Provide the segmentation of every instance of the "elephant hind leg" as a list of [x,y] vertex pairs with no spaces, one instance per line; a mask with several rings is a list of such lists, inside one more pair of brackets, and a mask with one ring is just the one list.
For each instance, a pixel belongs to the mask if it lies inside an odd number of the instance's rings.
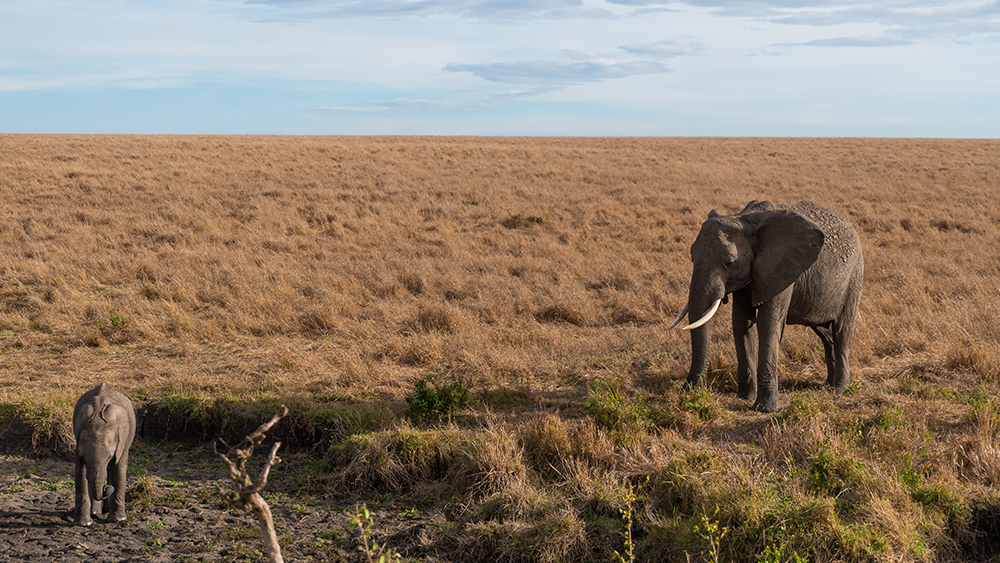
[[823,325],[821,326],[812,327],[812,330],[818,335],[822,342],[824,347],[824,358],[827,369],[827,384],[832,386],[835,378],[836,365],[835,356],[834,333],[831,325]]
[[827,382],[839,392],[845,391],[850,381],[849,355],[853,333],[860,303],[862,276],[863,267],[859,266],[855,271],[851,289],[839,319],[832,324],[834,356],[834,367]]
[[859,254],[857,265],[853,272],[847,297],[842,311],[839,318],[833,323],[832,328],[834,353],[834,367],[827,382],[839,392],[845,391],[850,382],[849,363],[849,355],[853,333],[859,309],[863,278],[863,260]]
[[853,329],[853,322],[847,323],[839,323],[835,325],[833,333],[834,365],[828,379],[828,384],[832,386],[836,391],[841,392],[845,391],[850,381],[849,364],[849,354]]

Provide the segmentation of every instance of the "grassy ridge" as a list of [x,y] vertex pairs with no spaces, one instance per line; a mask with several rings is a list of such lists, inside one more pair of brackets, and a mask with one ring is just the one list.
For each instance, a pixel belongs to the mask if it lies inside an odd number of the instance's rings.
[[[994,551],[976,532],[991,528],[995,488],[1000,481],[996,278],[1000,213],[992,201],[1000,176],[1000,144],[994,141],[819,139],[627,139],[167,137],[0,136],[0,187],[5,221],[0,222],[0,402],[11,412],[57,422],[80,393],[103,380],[155,406],[203,416],[209,427],[241,403],[262,410],[295,396],[302,413],[294,428],[328,445],[317,479],[327,490],[403,494],[413,502],[453,505],[453,517],[429,531],[434,548],[468,561],[487,554],[507,560],[607,560],[623,548],[628,512],[642,560],[710,559],[713,549],[723,560],[980,561]],[[858,227],[866,259],[865,289],[852,357],[854,382],[844,397],[827,394],[821,345],[808,330],[790,326],[784,342],[780,380],[784,412],[758,415],[735,397],[735,360],[727,322],[715,323],[707,390],[680,388],[690,358],[685,334],[665,327],[684,303],[690,271],[688,248],[710,208],[733,212],[753,198],[791,203],[808,197],[839,211]],[[426,377],[460,379],[471,390],[469,402],[449,416],[418,421],[403,416],[406,396]]]

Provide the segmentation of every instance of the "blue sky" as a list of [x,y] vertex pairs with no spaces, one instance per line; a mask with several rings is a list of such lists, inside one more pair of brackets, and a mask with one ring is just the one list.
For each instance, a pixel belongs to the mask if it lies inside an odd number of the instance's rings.
[[167,0],[152,2],[129,0],[0,0],[0,132],[57,133],[558,135],[1000,137],[1000,2],[938,2],[911,0],[859,3],[831,0],[693,0],[682,2],[651,0]]

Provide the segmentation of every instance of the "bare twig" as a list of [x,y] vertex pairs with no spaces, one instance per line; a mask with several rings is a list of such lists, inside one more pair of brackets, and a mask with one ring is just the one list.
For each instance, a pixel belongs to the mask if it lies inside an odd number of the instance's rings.
[[[230,447],[220,438],[213,446],[214,451],[227,467],[230,477],[236,484],[236,491],[227,492],[217,485],[218,491],[232,508],[253,513],[257,519],[262,530],[269,563],[283,563],[270,509],[260,494],[266,486],[270,469],[281,461],[276,454],[281,444],[275,442],[255,484],[247,473],[246,464],[253,452],[254,447],[263,441],[268,430],[289,412],[285,405],[281,405],[280,410],[270,421],[259,426],[255,432],[245,438],[238,446]],[[224,454],[219,452],[218,447],[220,443],[229,450]]]

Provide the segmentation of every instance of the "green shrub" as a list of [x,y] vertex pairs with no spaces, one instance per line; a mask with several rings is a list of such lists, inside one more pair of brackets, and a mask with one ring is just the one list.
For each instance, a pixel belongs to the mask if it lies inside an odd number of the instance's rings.
[[683,411],[694,413],[699,419],[706,420],[710,420],[716,417],[718,413],[718,409],[714,402],[714,398],[712,392],[705,387],[698,385],[691,385],[685,387],[682,391],[680,398],[679,408]]
[[870,479],[865,472],[859,460],[843,453],[834,450],[827,440],[819,443],[812,449],[808,465],[809,476],[808,483],[810,488],[818,492],[836,497],[849,488],[859,489],[862,484]]
[[651,425],[650,412],[645,400],[640,392],[629,394],[616,385],[604,382],[597,382],[590,390],[588,399],[585,405],[585,409],[593,418],[596,425],[607,430],[617,439],[631,440],[645,434]]
[[790,423],[808,421],[818,416],[822,409],[820,404],[807,394],[803,393],[792,393],[786,406],[779,416],[779,420]]
[[783,563],[787,562],[796,563],[806,563],[807,559],[801,556],[796,551],[786,555],[784,546],[768,545],[762,554],[758,556],[759,563]]
[[463,382],[459,377],[454,377],[451,382],[440,386],[429,376],[416,381],[414,392],[406,397],[407,407],[403,416],[415,423],[419,423],[430,417],[451,416],[457,409],[470,405],[470,383]]

